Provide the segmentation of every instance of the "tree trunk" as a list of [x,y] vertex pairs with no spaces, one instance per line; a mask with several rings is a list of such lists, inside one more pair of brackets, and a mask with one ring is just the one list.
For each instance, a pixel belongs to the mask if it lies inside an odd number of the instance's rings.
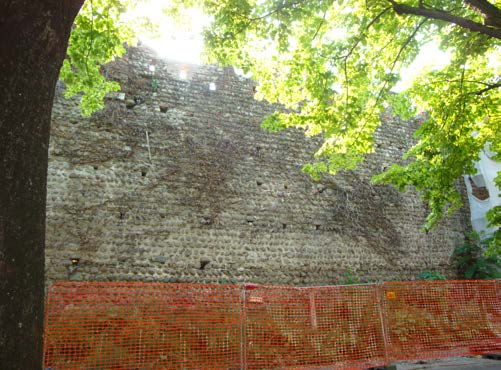
[[60,67],[65,56],[71,25],[84,0],[1,0],[0,8],[0,90],[3,94],[0,103],[0,368],[12,370],[42,369],[42,342],[44,311],[44,263],[46,184],[51,114],[54,92]]

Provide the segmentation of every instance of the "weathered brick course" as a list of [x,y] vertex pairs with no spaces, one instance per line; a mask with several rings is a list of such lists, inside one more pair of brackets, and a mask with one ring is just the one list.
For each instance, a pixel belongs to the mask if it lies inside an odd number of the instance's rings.
[[[78,269],[70,277],[77,280],[127,280],[237,283],[247,281],[270,284],[319,285],[341,282],[347,270],[366,281],[415,278],[422,270],[431,269],[453,276],[449,261],[452,249],[462,241],[467,222],[465,211],[458,213],[431,233],[420,232],[427,210],[414,192],[400,194],[392,187],[370,185],[370,177],[399,158],[412,142],[412,130],[420,121],[403,122],[389,113],[383,116],[385,124],[377,133],[377,151],[356,171],[327,177],[317,183],[301,172],[301,166],[308,161],[319,144],[318,139],[307,139],[298,129],[271,134],[260,129],[261,120],[277,107],[253,99],[255,83],[234,74],[231,68],[184,65],[161,60],[146,48],[131,48],[126,57],[106,67],[105,74],[121,83],[125,97],[122,101],[117,94],[107,100],[105,109],[89,118],[81,118],[76,99],[65,100],[59,90],[53,111],[48,186],[47,243],[47,281],[68,279],[68,267],[72,257],[80,258]],[[184,67],[189,78],[181,80],[178,73]],[[151,63],[157,64],[154,73],[148,69]],[[208,89],[211,82],[216,84],[215,92]]]

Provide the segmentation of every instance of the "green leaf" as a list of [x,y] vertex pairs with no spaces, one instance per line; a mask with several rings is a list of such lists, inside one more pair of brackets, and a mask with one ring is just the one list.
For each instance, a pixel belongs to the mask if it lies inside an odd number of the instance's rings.
[[286,126],[284,122],[280,117],[281,116],[277,113],[276,113],[269,116],[262,122],[261,127],[266,130],[270,132],[276,132],[281,130],[285,128]]
[[464,273],[466,279],[472,279],[478,268],[478,265],[476,264],[472,264],[474,265],[469,266],[467,270],[465,271],[465,275]]
[[70,37],[67,55],[60,72],[60,79],[66,83],[65,97],[69,98],[76,95],[81,96],[80,105],[83,115],[89,115],[98,110],[103,108],[103,102],[105,95],[113,91],[117,91],[121,88],[117,82],[109,81],[100,73],[103,65],[122,55],[125,51],[124,45],[134,43],[132,22],[122,22],[122,15],[133,7],[129,0],[90,0],[85,3],[76,19]]
[[427,280],[431,281],[438,280],[446,280],[446,277],[442,274],[438,273],[434,271],[428,270],[426,270],[421,273],[420,274],[418,277],[419,280]]

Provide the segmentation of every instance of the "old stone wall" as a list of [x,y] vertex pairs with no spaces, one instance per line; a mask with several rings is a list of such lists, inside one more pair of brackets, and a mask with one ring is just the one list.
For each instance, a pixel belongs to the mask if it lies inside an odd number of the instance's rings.
[[[131,47],[126,57],[106,67],[107,76],[121,83],[124,95],[115,94],[107,100],[105,109],[88,118],[81,118],[76,99],[65,100],[59,90],[53,112],[48,186],[47,245],[47,280],[116,280],[235,283],[246,282],[298,285],[318,285],[340,283],[350,274],[366,281],[415,278],[422,270],[431,269],[452,275],[449,260],[453,248],[462,242],[467,220],[464,213],[458,213],[431,233],[420,232],[427,210],[414,192],[400,194],[392,187],[370,185],[371,176],[399,158],[412,141],[412,130],[420,121],[403,122],[387,113],[385,123],[377,134],[377,151],[355,172],[345,172],[316,182],[301,172],[301,166],[310,160],[319,143],[317,139],[307,139],[300,131],[292,130],[271,134],[259,129],[262,119],[277,108],[253,99],[255,83],[235,75],[231,68],[183,65],[160,60],[148,49]],[[69,267],[71,258],[79,258],[78,268],[73,272]]]

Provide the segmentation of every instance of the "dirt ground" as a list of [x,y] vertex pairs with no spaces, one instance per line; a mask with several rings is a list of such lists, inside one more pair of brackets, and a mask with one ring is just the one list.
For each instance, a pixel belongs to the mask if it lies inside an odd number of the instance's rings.
[[399,362],[395,363],[397,370],[413,370],[422,369],[445,370],[449,369],[466,370],[486,369],[487,370],[501,370],[501,359],[499,360],[483,358],[482,356],[471,356],[467,357],[456,357],[437,359],[432,359],[417,361]]

